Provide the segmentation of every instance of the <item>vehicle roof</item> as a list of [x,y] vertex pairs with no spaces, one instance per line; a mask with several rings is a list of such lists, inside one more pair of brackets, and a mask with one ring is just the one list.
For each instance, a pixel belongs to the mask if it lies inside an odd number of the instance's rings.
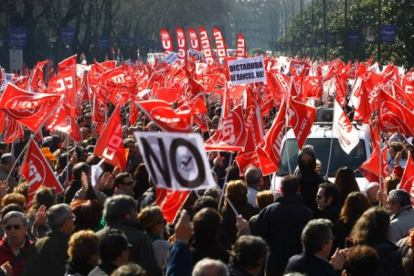
[[[332,124],[328,123],[324,123],[320,124],[315,122],[311,129],[311,133],[308,136],[308,138],[332,138]],[[358,131],[359,135],[359,139],[365,140],[366,141],[370,141],[370,137],[371,137],[369,125],[365,124],[361,125],[362,124],[356,124],[354,125]],[[292,138],[296,138],[295,137],[293,130],[294,129],[290,129],[287,134],[288,139]],[[337,138],[337,134],[333,133],[333,138]]]

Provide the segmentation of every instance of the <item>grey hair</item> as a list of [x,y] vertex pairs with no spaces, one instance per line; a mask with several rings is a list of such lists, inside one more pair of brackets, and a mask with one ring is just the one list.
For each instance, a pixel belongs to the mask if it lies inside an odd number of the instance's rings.
[[229,274],[228,270],[226,266],[223,262],[219,260],[215,260],[207,258],[205,258],[196,263],[192,273],[192,276],[199,276],[212,275],[206,273],[209,268],[216,268],[217,272],[218,273],[214,275],[221,276],[228,276]]
[[211,187],[213,188],[209,188],[204,192],[203,196],[209,196],[213,198],[215,200],[219,200],[221,194],[221,190],[220,189],[216,187]]
[[401,189],[397,189],[395,190],[391,190],[389,193],[389,199],[392,204],[396,204],[399,203],[401,207],[403,207],[411,205],[411,201],[409,193],[406,191]]
[[246,170],[245,175],[245,179],[247,186],[254,185],[262,178],[262,173],[261,169],[255,167],[255,166],[251,166]]
[[5,225],[9,219],[14,218],[20,218],[23,224],[23,225],[27,225],[27,219],[25,215],[21,212],[15,211],[9,211],[5,216],[3,220],[3,224]]
[[130,213],[132,209],[137,207],[136,204],[135,200],[130,196],[124,195],[118,195],[110,198],[105,201],[104,208],[104,212],[103,214],[108,223],[119,221],[118,220],[125,218],[126,215]]
[[71,218],[72,214],[72,213],[68,204],[58,204],[49,208],[47,212],[47,220],[49,227],[53,230],[51,231],[59,230],[65,223],[68,218]]
[[312,253],[310,254],[316,253],[321,250],[322,246],[328,243],[330,239],[330,231],[333,225],[331,221],[326,219],[314,219],[310,220],[303,230],[301,236],[302,245],[304,253]]
[[6,153],[1,156],[0,162],[2,165],[6,165],[10,162],[14,162],[15,160],[15,158],[13,154],[9,153]]

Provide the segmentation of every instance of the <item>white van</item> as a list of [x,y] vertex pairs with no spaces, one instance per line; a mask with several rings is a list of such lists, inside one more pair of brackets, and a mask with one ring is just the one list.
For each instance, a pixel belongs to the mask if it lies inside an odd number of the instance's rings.
[[[332,131],[332,123],[324,122],[319,123],[315,122],[305,143],[314,147],[317,159],[321,161],[321,177],[328,175],[329,181],[333,182],[338,169],[345,166],[355,171],[360,190],[365,193],[368,182],[364,176],[356,169],[371,156],[372,149],[370,138],[370,129],[368,125],[354,125],[359,132],[359,144],[348,154],[343,151],[336,136]],[[298,162],[298,144],[292,129],[290,129],[284,138],[282,146],[279,171],[273,175],[271,185],[272,191],[280,191],[280,187],[281,177],[289,174],[288,155],[292,174],[295,170]],[[329,167],[329,171],[327,174],[329,155],[331,144],[332,139],[332,150]]]

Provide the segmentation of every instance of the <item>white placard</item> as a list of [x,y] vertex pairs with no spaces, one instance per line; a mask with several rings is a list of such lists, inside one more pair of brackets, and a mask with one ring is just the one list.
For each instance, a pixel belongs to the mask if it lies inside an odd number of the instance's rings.
[[266,76],[263,58],[262,56],[258,57],[248,58],[228,61],[228,69],[231,82],[232,85],[239,85],[252,83],[259,82],[266,82]]

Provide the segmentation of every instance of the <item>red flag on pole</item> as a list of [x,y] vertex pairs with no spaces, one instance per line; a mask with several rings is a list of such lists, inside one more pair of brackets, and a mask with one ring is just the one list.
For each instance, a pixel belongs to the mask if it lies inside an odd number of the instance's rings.
[[41,187],[47,187],[51,188],[55,190],[56,194],[58,194],[65,191],[57,179],[50,166],[40,149],[34,140],[30,139],[28,147],[25,158],[22,165],[20,169],[20,174],[24,176],[28,182],[29,188],[29,202],[33,197],[35,192]]
[[398,188],[406,190],[410,195],[411,200],[411,204],[414,205],[414,188],[413,184],[414,180],[414,162],[411,153],[409,153],[409,155],[407,163],[402,177]]
[[171,190],[158,187],[156,189],[156,204],[160,207],[163,214],[168,223],[172,223],[181,207],[187,199],[191,191],[185,191]]
[[191,47],[191,48],[199,52],[201,51],[201,45],[199,39],[198,33],[193,29],[192,28],[188,29],[189,38]]
[[295,134],[298,144],[299,149],[302,149],[306,139],[310,132],[315,118],[315,108],[309,106],[304,103],[297,101],[293,98],[291,98],[289,103],[288,112],[288,117],[291,125]]
[[205,28],[200,27],[199,29],[202,49],[204,52],[205,59],[207,64],[211,66],[214,62],[211,45],[208,33]]

